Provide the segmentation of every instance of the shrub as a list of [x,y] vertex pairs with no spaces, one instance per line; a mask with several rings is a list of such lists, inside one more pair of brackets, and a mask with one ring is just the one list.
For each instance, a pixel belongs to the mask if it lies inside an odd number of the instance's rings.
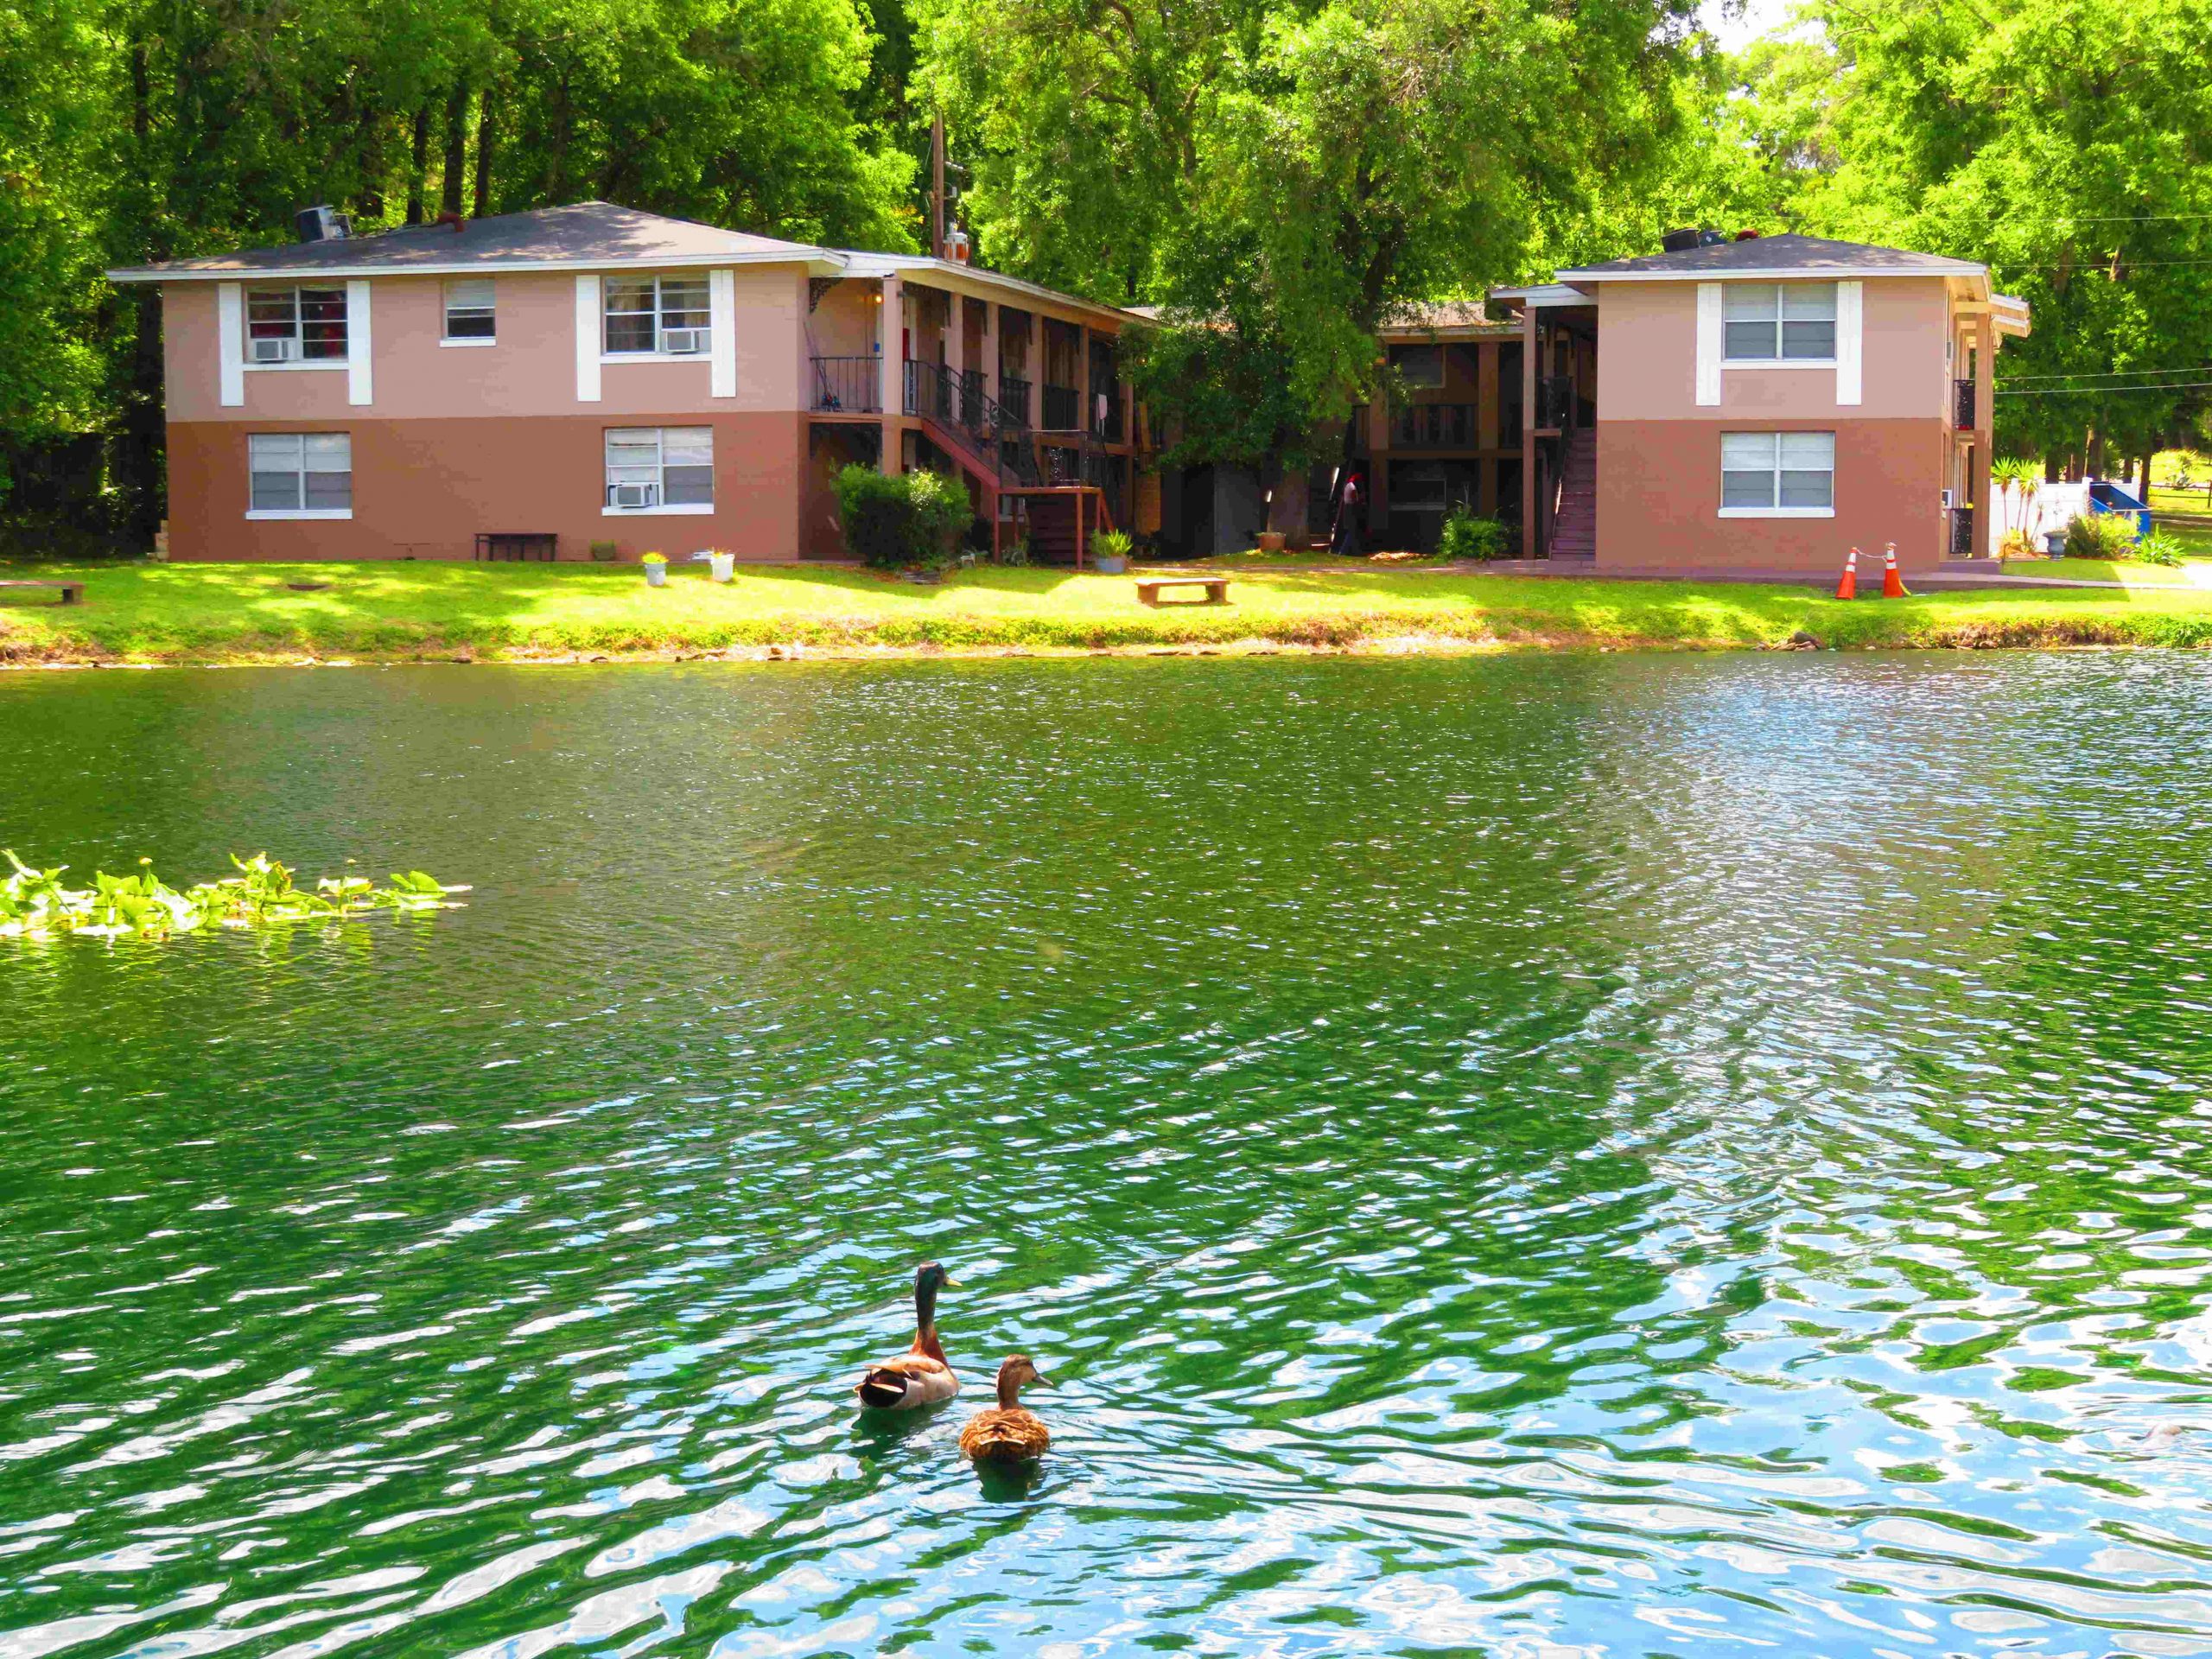
[[848,466],[840,472],[834,485],[847,549],[873,568],[940,567],[950,561],[954,548],[976,521],[966,491],[957,480],[924,469],[899,476],[887,476],[868,467]]
[[1436,551],[1440,557],[1456,561],[1491,562],[1503,556],[1510,543],[1507,527],[1498,519],[1477,515],[1461,507],[1448,514],[1442,526]]
[[908,563],[934,569],[950,562],[954,550],[974,521],[975,515],[964,485],[944,474],[924,469],[904,476],[913,515]]
[[615,563],[619,556],[618,543],[612,541],[594,541],[588,543],[589,556],[593,562],[604,563]]
[[2133,556],[2139,561],[2161,567],[2178,567],[2183,559],[2183,545],[2177,538],[2165,531],[2154,531],[2137,539],[2133,550]]
[[2127,559],[2133,555],[2135,537],[2133,519],[2123,515],[2084,513],[2075,516],[2068,524],[2064,546],[2066,557],[2107,561]]
[[1131,555],[1134,544],[1132,537],[1126,532],[1117,530],[1109,530],[1094,534],[1090,538],[1090,550],[1094,557],[1128,559]]

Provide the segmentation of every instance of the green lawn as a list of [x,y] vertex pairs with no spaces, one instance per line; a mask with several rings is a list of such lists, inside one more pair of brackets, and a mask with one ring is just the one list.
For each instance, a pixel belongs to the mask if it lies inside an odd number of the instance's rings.
[[[1782,643],[1800,629],[1828,645],[2212,644],[2212,594],[2075,590],[1931,594],[1904,601],[1839,603],[1808,588],[1432,575],[1390,570],[1344,575],[1246,574],[1236,581],[1232,607],[1150,609],[1137,604],[1130,579],[1046,569],[976,569],[925,588],[840,568],[749,570],[725,587],[680,568],[663,590],[647,588],[634,566],[403,563],[292,565],[168,565],[12,569],[10,575],[67,575],[86,582],[86,603],[67,609],[18,592],[0,596],[0,660],[181,662],[688,652],[794,642],[817,646],[1094,648],[1256,640],[1332,646],[1422,636],[1529,645],[1745,646]],[[318,591],[294,591],[293,582],[328,583]]]
[[2131,587],[2160,588],[2191,584],[2190,567],[2159,566],[2138,561],[2118,562],[2065,558],[2062,559],[2007,560],[2002,568],[2008,575],[2054,578],[2077,581],[2118,582]]

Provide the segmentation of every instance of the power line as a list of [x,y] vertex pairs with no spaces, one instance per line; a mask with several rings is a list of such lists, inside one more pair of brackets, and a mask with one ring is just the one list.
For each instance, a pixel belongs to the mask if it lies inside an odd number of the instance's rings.
[[2165,392],[2212,386],[2212,380],[2132,385],[2039,388],[2018,391],[1995,388],[1993,394],[1997,397],[2074,396],[2101,397],[2113,394],[2158,391]]
[[2088,371],[2007,375],[1999,384],[2013,385],[2054,380],[2075,381],[2101,379],[2145,380],[2175,375],[2201,375],[2212,372],[2212,364],[2200,364],[2169,369],[2101,372]]
[[2168,214],[2071,216],[2064,221],[2072,224],[2120,222],[2158,222],[2212,219],[2212,213],[2190,213]]

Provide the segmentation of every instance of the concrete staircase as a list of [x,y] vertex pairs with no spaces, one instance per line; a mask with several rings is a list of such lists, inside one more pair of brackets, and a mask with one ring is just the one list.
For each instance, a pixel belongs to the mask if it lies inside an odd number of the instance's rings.
[[1595,561],[1595,526],[1596,437],[1593,427],[1585,426],[1575,429],[1567,438],[1560,507],[1548,553],[1554,561]]

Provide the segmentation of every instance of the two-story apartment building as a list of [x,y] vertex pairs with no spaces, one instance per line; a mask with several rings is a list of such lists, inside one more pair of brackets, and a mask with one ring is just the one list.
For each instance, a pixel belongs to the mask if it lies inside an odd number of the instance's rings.
[[[314,239],[109,273],[118,283],[158,283],[162,291],[172,557],[179,559],[458,558],[492,553],[581,559],[609,543],[621,557],[720,546],[755,562],[844,556],[828,481],[844,463],[950,466],[969,479],[980,514],[1016,518],[1046,543],[1066,524],[1123,518],[1134,494],[1135,423],[1113,351],[1128,315],[951,260],[812,247],[589,202],[482,219]],[[337,229],[327,217],[302,215],[308,229]]]
[[[1492,290],[1490,306],[1452,301],[1410,308],[1379,333],[1376,357],[1390,372],[1382,396],[1313,437],[1306,525],[1318,540],[1336,520],[1335,493],[1348,475],[1362,480],[1367,546],[1429,550],[1447,512],[1470,510],[1519,527],[1523,556],[1638,573],[1832,573],[1853,543],[1873,554],[1892,540],[1910,569],[1986,551],[1993,370],[2001,340],[2028,332],[2025,303],[1993,292],[1986,268],[1974,262],[1794,235],[1746,239],[1687,232],[1664,253],[1564,270],[1550,283]],[[1167,530],[1195,550],[1245,547],[1267,513],[1258,481],[1198,469],[1166,483]]]
[[1494,291],[1492,298],[1519,315],[1524,407],[1535,410],[1521,458],[1523,544],[1540,556],[1584,559],[1604,569],[1764,573],[1831,572],[1852,544],[1872,552],[1894,541],[1908,570],[1987,552],[1993,373],[2001,340],[2029,332],[2026,303],[1993,291],[1988,268],[1972,261],[1793,234],[1731,239],[1685,232],[1662,253],[1559,271],[1552,283]]

